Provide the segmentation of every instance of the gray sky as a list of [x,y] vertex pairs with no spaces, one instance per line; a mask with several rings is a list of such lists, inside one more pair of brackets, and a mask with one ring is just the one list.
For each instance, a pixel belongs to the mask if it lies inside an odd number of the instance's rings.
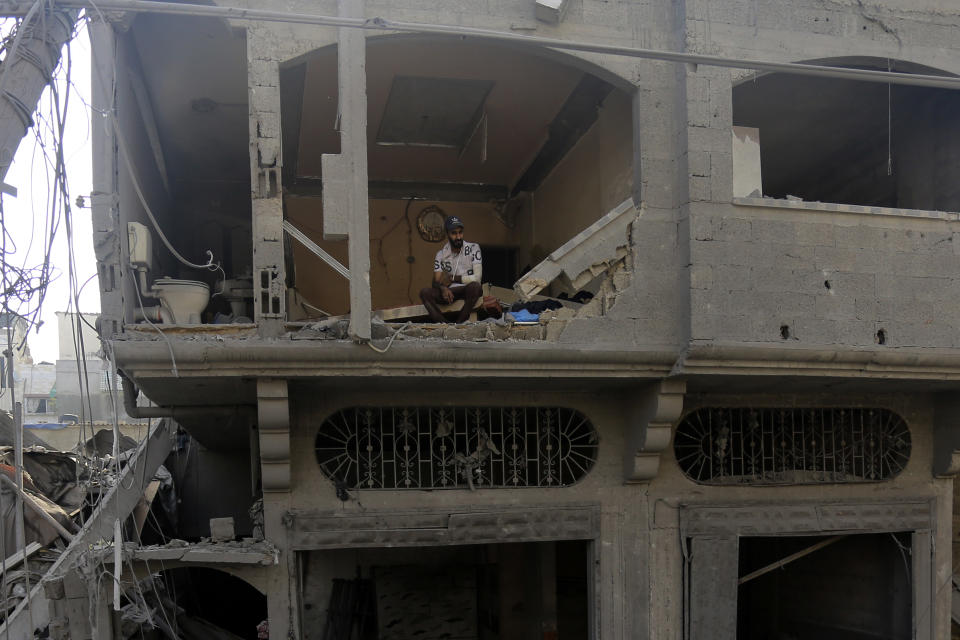
[[[65,136],[65,154],[74,228],[74,245],[78,284],[83,284],[96,270],[92,239],[91,215],[90,208],[76,208],[77,195],[89,196],[91,187],[90,113],[84,102],[90,102],[90,47],[85,29],[70,44],[72,53],[71,92]],[[18,250],[10,260],[18,265],[36,266],[42,263],[48,203],[48,184],[51,180],[50,172],[34,133],[35,126],[22,141],[6,179],[7,183],[19,189],[17,197],[3,196],[6,227]],[[57,279],[50,285],[42,310],[40,330],[31,331],[28,342],[35,361],[55,361],[58,353],[56,311],[68,311],[70,298],[67,274],[68,256],[65,223],[61,220],[51,258]],[[98,312],[100,307],[98,283],[95,277],[83,289],[80,300],[81,311]],[[41,113],[49,113],[51,101],[48,89],[39,102]],[[58,80],[62,102],[66,92],[65,79],[62,73]],[[49,132],[44,132],[45,139],[53,140]]]

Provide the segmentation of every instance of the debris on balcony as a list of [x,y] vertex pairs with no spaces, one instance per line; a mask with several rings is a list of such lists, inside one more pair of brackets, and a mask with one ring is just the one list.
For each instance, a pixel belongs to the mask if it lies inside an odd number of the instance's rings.
[[[162,545],[139,546],[135,543],[129,542],[124,544],[122,552],[123,562],[151,562],[200,564],[273,565],[279,562],[278,550],[269,542],[250,538],[244,538],[240,540],[214,541],[205,538],[199,542],[191,543],[178,539],[174,539]],[[103,562],[112,563],[114,558],[114,550],[112,544],[101,544],[92,549],[102,557]]]

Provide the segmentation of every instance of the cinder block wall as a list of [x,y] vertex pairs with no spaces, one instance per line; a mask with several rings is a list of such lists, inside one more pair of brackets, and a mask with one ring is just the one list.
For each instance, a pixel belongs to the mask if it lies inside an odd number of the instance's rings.
[[[926,347],[955,348],[960,346],[957,328],[960,264],[957,245],[958,215],[887,214],[855,207],[807,206],[797,208],[732,206],[730,157],[731,87],[748,72],[704,67],[687,69],[687,129],[689,166],[690,338],[695,341],[740,342],[842,347]],[[693,52],[753,59],[796,61],[836,58],[842,64],[856,64],[855,55],[895,59],[930,65],[955,74],[960,68],[955,39],[941,26],[932,11],[949,9],[945,3],[930,2],[925,14],[912,3],[896,0],[857,6],[809,2],[785,3],[771,0],[715,3],[691,0],[685,4],[686,46]]]

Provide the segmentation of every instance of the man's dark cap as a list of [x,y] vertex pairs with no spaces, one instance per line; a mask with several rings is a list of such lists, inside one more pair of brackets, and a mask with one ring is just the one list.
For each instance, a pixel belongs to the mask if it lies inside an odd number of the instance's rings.
[[445,228],[447,232],[449,232],[458,227],[462,229],[464,228],[464,224],[458,217],[454,216],[448,216],[445,221]]

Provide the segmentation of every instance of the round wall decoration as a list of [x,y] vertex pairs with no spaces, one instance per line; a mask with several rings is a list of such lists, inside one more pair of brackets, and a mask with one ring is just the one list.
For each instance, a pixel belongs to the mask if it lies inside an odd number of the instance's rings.
[[422,239],[428,242],[440,242],[446,239],[446,235],[444,225],[446,215],[444,211],[435,205],[431,205],[423,209],[419,214],[417,218],[417,229]]

